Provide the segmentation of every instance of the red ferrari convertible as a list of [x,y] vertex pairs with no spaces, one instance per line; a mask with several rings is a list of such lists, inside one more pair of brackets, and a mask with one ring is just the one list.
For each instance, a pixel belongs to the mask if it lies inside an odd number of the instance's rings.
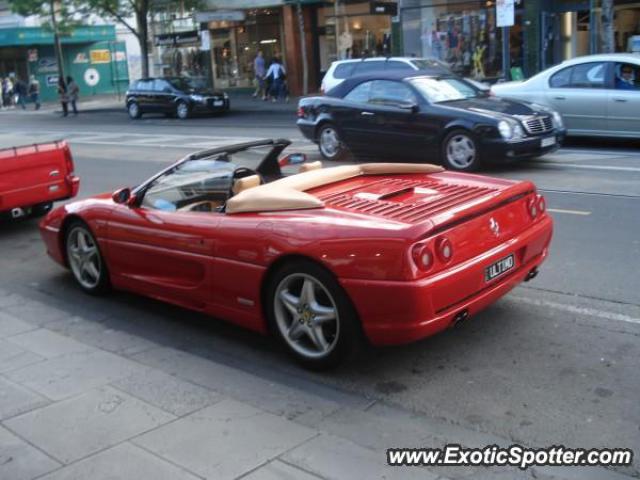
[[[53,210],[40,224],[49,255],[70,269],[79,286],[88,293],[102,293],[110,287],[129,290],[219,317],[260,332],[272,332],[295,358],[311,369],[335,366],[365,338],[375,345],[399,344],[424,338],[466,319],[497,300],[519,283],[533,278],[547,254],[552,234],[552,220],[545,212],[545,201],[532,184],[445,171],[437,166],[425,164],[377,163],[322,168],[319,162],[301,164],[300,173],[283,177],[280,166],[300,161],[300,155],[281,156],[288,140],[266,140],[191,154],[137,187],[70,203]],[[241,166],[252,159],[260,161],[256,170]]]

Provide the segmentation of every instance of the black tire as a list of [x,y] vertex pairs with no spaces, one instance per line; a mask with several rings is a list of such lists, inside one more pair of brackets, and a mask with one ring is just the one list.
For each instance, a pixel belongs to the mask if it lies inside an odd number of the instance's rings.
[[135,102],[130,102],[127,106],[127,110],[130,118],[133,119],[139,119],[142,115],[141,109],[140,109],[139,105]]
[[[347,359],[353,357],[364,344],[364,338],[357,314],[346,293],[331,274],[321,266],[310,261],[296,260],[280,267],[270,279],[266,286],[265,297],[265,308],[269,328],[283,348],[301,365],[310,370],[324,370],[336,367]],[[314,293],[313,300],[306,304],[306,298],[302,292],[308,280],[312,281]],[[317,329],[321,331],[321,335],[328,347],[326,351],[317,351],[322,349],[313,338]],[[283,291],[292,299],[299,293],[297,308],[292,308],[292,302],[287,306],[281,296]],[[334,313],[335,320],[320,320],[321,315],[330,319],[331,314],[327,314],[331,309]],[[298,338],[293,339],[291,335],[295,326]],[[315,348],[316,354],[311,353]]]
[[478,170],[481,165],[480,151],[478,143],[474,135],[467,130],[461,129],[456,129],[448,133],[443,140],[441,150],[442,163],[447,169],[465,172],[473,172]]
[[48,202],[47,203],[43,203],[36,205],[32,207],[30,215],[32,218],[36,218],[41,217],[45,215],[52,209],[54,203]]
[[[110,289],[110,285],[108,269],[100,250],[99,246],[93,234],[87,224],[79,220],[74,220],[65,228],[64,241],[64,246],[67,263],[76,282],[84,292],[93,295],[98,295],[106,292]],[[85,236],[85,240],[91,240],[86,243],[87,247],[94,248],[94,253],[90,254],[89,250],[78,253],[74,247],[82,249],[81,244],[75,235],[79,233]],[[97,266],[97,275],[86,270],[76,262],[90,261]],[[91,276],[91,282],[87,279]],[[82,277],[87,273],[87,277]]]
[[[332,161],[342,161],[347,159],[350,154],[348,147],[342,142],[340,133],[336,126],[332,123],[327,122],[321,125],[317,133],[317,142],[320,153],[324,159]],[[332,143],[338,143],[332,147],[329,145]],[[329,141],[330,137],[334,139],[330,143]]]
[[176,109],[175,113],[178,118],[182,120],[185,120],[189,118],[191,113],[189,105],[185,102],[183,101],[179,101],[176,105]]

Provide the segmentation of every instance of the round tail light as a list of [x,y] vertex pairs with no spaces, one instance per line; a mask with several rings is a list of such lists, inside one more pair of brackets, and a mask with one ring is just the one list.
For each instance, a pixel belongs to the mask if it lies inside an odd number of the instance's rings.
[[539,195],[541,196],[538,196],[538,210],[540,214],[544,213],[546,209],[546,202],[543,196]]
[[532,218],[535,219],[538,215],[538,207],[537,203],[535,199],[530,199],[527,204],[529,213]]
[[427,244],[418,244],[413,247],[412,252],[412,256],[415,263],[421,270],[426,271],[432,267],[433,263],[433,255],[430,248]]
[[436,245],[437,245],[436,249],[438,256],[442,262],[446,263],[450,261],[453,255],[453,249],[451,241],[446,237],[438,240]]

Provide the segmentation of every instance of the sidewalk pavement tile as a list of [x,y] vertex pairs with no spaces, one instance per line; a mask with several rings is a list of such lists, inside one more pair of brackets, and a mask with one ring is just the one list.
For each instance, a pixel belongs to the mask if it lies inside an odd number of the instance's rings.
[[250,471],[310,438],[315,435],[315,431],[233,400],[224,400],[133,440],[133,442],[205,478],[218,480],[231,479]]
[[80,396],[47,406],[4,422],[6,426],[53,457],[66,464],[80,459],[171,421],[176,417],[110,387],[103,387]]
[[91,346],[77,341],[46,329],[39,329],[13,336],[6,340],[39,355],[46,358],[52,358],[67,354],[76,353],[94,350]]
[[10,314],[0,311],[0,338],[6,337],[26,332],[37,328],[32,325],[21,320]]
[[70,354],[46,360],[41,363],[9,372],[5,376],[14,382],[19,383],[53,400],[60,400],[73,396],[133,374],[146,368],[131,361],[107,352],[97,351],[89,351]]
[[326,416],[341,408],[347,400],[343,396],[339,398],[327,398],[317,391],[307,391],[288,386],[278,381],[270,381],[237,368],[230,367],[218,362],[165,347],[147,351],[133,357],[135,360],[206,387],[230,397],[274,414],[284,416],[288,419],[311,426],[317,424]]
[[278,460],[274,460],[242,478],[242,480],[318,480],[324,478],[312,474],[293,466]]
[[297,465],[306,470],[326,478],[340,480],[347,478],[361,478],[369,480],[378,479],[409,479],[436,480],[438,476],[423,468],[389,467],[386,462],[386,450],[373,451],[341,438],[330,435],[323,434],[286,453],[281,458],[285,461]]
[[69,313],[38,301],[28,300],[25,302],[5,307],[5,311],[13,315],[22,320],[36,325],[41,326],[49,322],[62,320],[70,317]]
[[7,480],[29,480],[58,468],[59,464],[0,425],[0,479]]
[[50,402],[43,397],[5,379],[0,376],[0,420],[15,416],[45,405]]
[[49,474],[38,480],[195,480],[199,478],[174,465],[170,464],[138,447],[128,443],[124,443],[117,446],[87,458]]
[[5,290],[5,294],[0,294],[0,308],[4,308],[16,306],[27,302],[26,298],[14,293],[8,294]]
[[222,397],[217,393],[194,384],[180,379],[155,369],[148,369],[116,381],[112,385],[119,389],[124,391],[153,405],[180,417],[220,401]]
[[0,339],[0,373],[8,372],[17,369],[45,360],[42,357],[24,349],[16,345]]

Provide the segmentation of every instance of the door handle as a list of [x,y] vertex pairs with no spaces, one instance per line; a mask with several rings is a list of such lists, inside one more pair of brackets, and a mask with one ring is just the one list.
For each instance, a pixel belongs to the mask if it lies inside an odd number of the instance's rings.
[[566,100],[566,97],[562,96],[557,96],[553,98],[556,100]]
[[627,100],[623,98],[614,98],[614,101],[617,102],[623,103],[627,102]]
[[360,113],[362,114],[360,115],[365,116],[371,116],[376,115],[372,112],[364,111]]

